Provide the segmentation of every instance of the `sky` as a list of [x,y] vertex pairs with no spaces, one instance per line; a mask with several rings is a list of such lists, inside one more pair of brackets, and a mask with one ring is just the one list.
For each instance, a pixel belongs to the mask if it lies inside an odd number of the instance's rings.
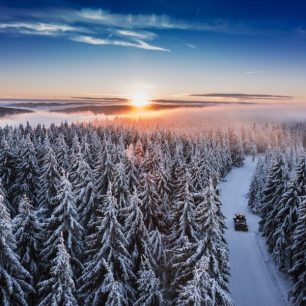
[[137,92],[144,92],[153,99],[268,101],[306,102],[306,1],[239,0],[139,1],[133,0],[75,1],[26,1],[0,1],[0,98],[29,98],[68,99],[72,97],[105,97],[109,96],[128,97]]

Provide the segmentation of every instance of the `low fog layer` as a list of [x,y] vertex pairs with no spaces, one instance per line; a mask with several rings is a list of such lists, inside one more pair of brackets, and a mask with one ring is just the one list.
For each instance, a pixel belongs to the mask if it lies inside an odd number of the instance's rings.
[[306,115],[306,105],[302,104],[286,103],[262,103],[240,102],[229,103],[225,102],[197,101],[190,102],[186,101],[157,100],[145,108],[138,109],[132,106],[123,100],[117,101],[108,100],[90,101],[89,100],[53,101],[36,100],[12,101],[1,101],[0,113],[1,119],[0,125],[24,123],[28,121],[34,124],[40,123],[48,125],[52,123],[92,121],[96,124],[102,123],[106,118],[110,120],[116,119],[118,121],[128,123],[135,120],[145,119],[149,125],[169,126],[178,128],[191,127],[204,127],[237,122],[280,122],[303,121]]

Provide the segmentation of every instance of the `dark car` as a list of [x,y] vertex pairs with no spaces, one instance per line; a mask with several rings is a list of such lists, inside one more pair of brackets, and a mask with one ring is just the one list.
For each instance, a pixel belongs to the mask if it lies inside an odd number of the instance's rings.
[[240,213],[237,213],[233,219],[234,220],[234,224],[235,230],[239,231],[248,231],[248,226],[246,222],[246,218],[244,214]]

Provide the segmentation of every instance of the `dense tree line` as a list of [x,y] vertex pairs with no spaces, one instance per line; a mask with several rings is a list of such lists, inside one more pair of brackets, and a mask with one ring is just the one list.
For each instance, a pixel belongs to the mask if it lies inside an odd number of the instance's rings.
[[289,273],[293,281],[293,288],[289,294],[289,298],[292,304],[300,306],[306,305],[306,194],[306,153],[303,147],[302,138],[299,137],[285,147],[271,150],[268,150],[266,154],[258,159],[257,166],[251,183],[249,195],[249,205],[253,211],[257,213],[261,216],[260,229],[267,242],[268,249],[277,263],[280,269]]
[[228,284],[229,270],[227,245],[224,239],[225,227],[217,185],[219,180],[235,165],[239,166],[243,162],[245,148],[240,134],[230,130],[207,133],[193,137],[179,133],[158,130],[148,131],[110,125],[96,128],[89,126],[64,124],[47,128],[40,126],[34,128],[29,125],[0,129],[0,299],[2,305],[191,305],[232,305],[229,295]]

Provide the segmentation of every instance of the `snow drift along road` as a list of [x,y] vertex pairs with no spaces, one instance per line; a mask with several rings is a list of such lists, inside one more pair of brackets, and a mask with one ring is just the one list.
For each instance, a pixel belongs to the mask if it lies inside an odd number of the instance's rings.
[[[259,240],[258,227],[259,217],[253,214],[248,208],[246,195],[248,191],[250,182],[256,163],[248,156],[243,167],[234,169],[226,176],[227,181],[221,184],[221,197],[223,205],[223,212],[226,218],[227,231],[225,237],[229,245],[231,273],[230,284],[231,295],[236,306],[282,306],[286,305],[286,298],[287,292],[280,283],[285,281],[276,279],[279,272],[272,273],[273,263],[267,263],[266,252],[263,245]],[[249,232],[238,232],[234,230],[233,221],[233,217],[236,212],[241,212],[245,214],[249,228]]]

